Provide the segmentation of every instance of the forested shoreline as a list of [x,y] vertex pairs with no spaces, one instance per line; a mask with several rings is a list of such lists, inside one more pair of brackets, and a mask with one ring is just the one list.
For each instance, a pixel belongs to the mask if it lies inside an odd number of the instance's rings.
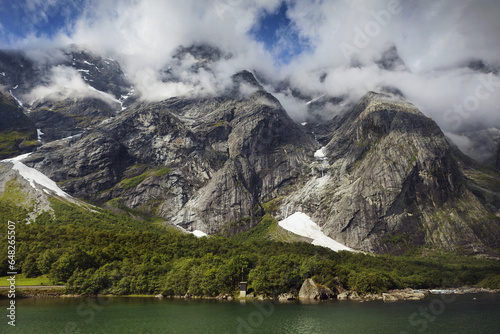
[[[379,255],[333,251],[306,243],[287,243],[272,241],[245,241],[219,236],[197,238],[160,225],[149,219],[137,220],[126,213],[118,214],[100,209],[92,211],[54,200],[55,216],[47,213],[41,215],[30,224],[21,223],[26,219],[27,212],[8,203],[0,203],[1,234],[6,232],[7,221],[18,221],[16,229],[18,271],[28,277],[48,276],[52,282],[65,284],[67,293],[83,295],[106,295],[161,294],[167,296],[181,296],[185,295],[213,297],[223,294],[235,294],[238,289],[238,283],[243,280],[249,282],[249,291],[259,295],[276,296],[282,293],[297,292],[306,278],[312,278],[319,284],[331,287],[340,281],[346,289],[364,293],[378,293],[393,289],[411,288],[415,289],[444,288],[471,286],[490,288],[500,288],[500,265],[498,261],[481,259],[427,249],[422,249],[417,253],[405,256]],[[0,254],[1,273],[7,272],[7,251]]]

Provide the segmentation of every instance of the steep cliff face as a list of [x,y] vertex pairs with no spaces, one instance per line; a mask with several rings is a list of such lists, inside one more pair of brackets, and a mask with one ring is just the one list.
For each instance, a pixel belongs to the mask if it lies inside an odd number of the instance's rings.
[[[223,128],[217,131],[223,136],[217,138],[215,149],[222,146],[226,150],[227,158],[206,185],[185,206],[174,219],[175,224],[192,225],[199,229],[204,228],[216,233],[227,223],[261,215],[260,204],[277,196],[285,188],[296,181],[305,165],[311,157],[315,144],[288,116],[276,99],[263,91],[259,91],[247,99],[231,107],[228,121],[220,120],[216,125]],[[242,229],[248,229],[247,225]]]
[[37,140],[37,132],[35,126],[23,112],[13,97],[8,94],[8,93],[0,91],[0,160],[34,150],[40,144]]
[[158,103],[138,103],[115,117],[109,122],[98,126],[76,139],[57,141],[45,146],[29,157],[26,163],[39,169],[56,181],[61,182],[61,187],[73,195],[100,202],[118,198],[127,206],[140,209],[159,215],[176,224],[188,228],[200,229],[212,233],[220,231],[228,222],[247,221],[253,222],[262,212],[260,204],[277,196],[281,190],[294,182],[300,174],[300,169],[308,163],[317,144],[297,125],[290,119],[278,101],[265,91],[258,90],[248,97],[226,96],[215,98],[174,98]]
[[80,134],[93,127],[114,117],[121,108],[119,104],[108,103],[102,100],[94,98],[85,98],[80,100],[68,99],[61,101],[43,101],[32,106],[28,118],[42,130],[43,134],[42,138],[44,142],[48,142]]
[[314,167],[322,170],[285,199],[282,212],[293,210],[306,212],[322,225],[323,230],[335,239],[351,247],[376,252],[397,251],[409,245],[430,244],[446,248],[458,247],[470,251],[483,251],[486,247],[477,231],[483,228],[493,232],[498,243],[499,218],[492,213],[499,209],[488,210],[474,194],[466,187],[463,175],[458,166],[443,134],[433,121],[422,114],[412,105],[393,96],[369,93],[348,113],[336,119],[330,142],[323,150],[327,157]]

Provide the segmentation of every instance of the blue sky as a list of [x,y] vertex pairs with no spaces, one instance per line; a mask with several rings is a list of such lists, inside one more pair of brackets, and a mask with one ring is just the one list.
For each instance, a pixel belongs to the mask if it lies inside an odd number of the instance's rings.
[[290,63],[294,58],[311,49],[310,44],[308,40],[300,37],[298,31],[290,19],[287,14],[288,6],[286,2],[282,2],[276,10],[264,13],[252,29],[250,33],[256,40],[263,43],[268,51],[272,54],[276,64],[281,65]]
[[51,38],[62,31],[68,34],[73,22],[79,17],[85,7],[86,1],[65,1],[61,3],[49,0],[45,1],[35,0],[18,0],[14,1],[0,0],[0,45],[5,46],[10,46],[23,39],[31,35],[37,37]]
[[[15,46],[19,41],[29,37],[51,39],[61,33],[71,36],[74,23],[85,13],[85,9],[89,1],[66,1],[62,2],[54,1],[27,0],[15,1],[0,0],[0,47],[6,47]],[[248,34],[253,39],[264,44],[266,50],[272,55],[275,65],[279,66],[290,63],[294,58],[310,48],[308,40],[299,37],[298,31],[287,14],[289,7],[284,0],[280,5],[270,10],[262,9]]]

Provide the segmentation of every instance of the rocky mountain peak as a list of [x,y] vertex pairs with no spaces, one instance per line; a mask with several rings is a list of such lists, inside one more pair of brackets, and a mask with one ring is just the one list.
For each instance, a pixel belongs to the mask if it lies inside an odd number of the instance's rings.
[[217,47],[212,46],[208,44],[194,44],[187,47],[183,46],[179,46],[171,58],[184,59],[188,54],[201,63],[215,62],[220,60],[231,56],[225,54]]
[[[317,163],[315,176],[282,202],[286,210],[306,212],[314,221],[321,222],[324,230],[333,238],[353,248],[379,252],[396,252],[402,248],[425,243],[438,244],[446,248],[457,243],[470,250],[486,249],[488,243],[482,244],[484,236],[475,230],[481,226],[489,226],[488,230],[497,238],[495,223],[488,225],[488,209],[469,189],[444,135],[435,122],[425,116],[412,105],[397,96],[368,92],[351,111],[334,120],[330,140],[323,150],[327,158]],[[454,229],[458,225],[469,231],[465,234]],[[467,211],[457,210],[456,205],[467,207]],[[387,242],[393,237],[402,242]],[[449,221],[441,217],[453,217]]]
[[234,81],[237,85],[241,87],[242,84],[246,84],[255,89],[259,90],[263,90],[263,89],[262,85],[258,82],[254,74],[246,70],[239,72],[232,77]]
[[25,104],[29,104],[33,101],[27,99],[27,95],[36,87],[47,87],[53,85],[55,68],[70,68],[77,71],[84,82],[94,89],[103,93],[110,94],[118,99],[130,91],[131,84],[126,78],[118,62],[110,58],[95,55],[91,52],[73,45],[66,48],[53,50],[54,55],[51,59],[49,55],[37,56],[32,55],[28,57],[21,51],[0,51],[0,83],[4,85]]
[[392,46],[383,53],[379,59],[375,61],[379,68],[384,70],[391,71],[407,71],[409,70],[405,63],[401,58],[397,50],[396,46]]
[[117,60],[107,57],[96,55],[89,51],[85,50],[73,45],[73,46],[62,50],[68,59],[61,64],[76,69],[80,74],[83,80],[92,87],[99,91],[112,94],[114,97],[119,98],[123,95],[125,95],[130,91],[132,84],[129,82],[121,68],[120,64]]

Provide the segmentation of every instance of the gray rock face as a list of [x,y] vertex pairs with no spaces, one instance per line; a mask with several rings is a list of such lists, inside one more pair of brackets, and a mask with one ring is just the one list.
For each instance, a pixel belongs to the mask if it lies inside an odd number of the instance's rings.
[[277,100],[266,92],[260,90],[248,97],[174,98],[158,103],[137,103],[104,124],[99,124],[78,138],[50,143],[31,155],[27,162],[60,183],[61,187],[70,194],[101,203],[114,199],[129,207],[161,216],[167,221],[187,229],[199,229],[209,233],[236,233],[250,229],[263,213],[261,204],[279,197],[281,205],[275,218],[298,211],[306,212],[328,235],[350,247],[368,251],[401,253],[415,245],[428,244],[475,253],[484,252],[490,247],[496,247],[500,238],[498,221],[493,214],[498,209],[490,191],[463,176],[464,163],[459,164],[443,134],[434,122],[419,112],[415,107],[396,96],[369,93],[349,112],[333,120],[324,150],[326,159],[314,160],[313,153],[319,148],[316,142],[289,118]]
[[88,129],[94,127],[104,121],[108,120],[116,115],[117,110],[121,109],[119,104],[112,105],[99,99],[85,98],[77,101],[70,99],[59,101],[43,101],[32,106],[28,118],[41,129],[44,134],[42,138],[44,142],[48,142],[83,133]]
[[199,229],[212,233],[219,232],[229,222],[238,222],[244,217],[248,223],[240,228],[244,230],[250,228],[255,218],[261,215],[260,204],[277,196],[285,188],[294,182],[301,173],[301,168],[309,163],[316,144],[302,129],[291,120],[276,99],[264,91],[258,91],[246,99],[229,97],[197,99],[183,99],[175,98],[155,104],[140,103],[116,116],[110,123],[97,126],[76,141],[56,142],[41,149],[30,157],[29,163],[60,183],[64,190],[74,195],[101,202],[118,197],[125,205],[157,214],[178,225],[188,228]]
[[1,120],[0,125],[0,131],[34,131],[36,134],[36,129],[34,123],[30,121],[28,117],[23,113],[22,109],[18,106],[16,102],[8,93],[0,91],[0,116]]
[[52,145],[45,146],[31,156],[26,160],[26,164],[32,164],[42,171],[53,180],[57,182],[64,182],[63,187],[66,191],[76,196],[96,200],[95,194],[114,185],[119,179],[121,173],[125,166],[127,157],[126,152],[119,142],[109,137],[104,133],[99,131],[95,131],[74,142],[71,139],[53,143]]
[[[345,242],[355,235],[357,239],[362,235],[369,240],[379,233],[386,235],[390,230],[396,234],[406,233],[416,239],[425,238],[414,222],[413,216],[418,213],[408,208],[419,198],[430,203],[431,199],[439,205],[445,203],[458,185],[459,174],[451,156],[444,137],[435,123],[421,114],[411,105],[395,101],[387,101],[375,94],[367,94],[346,118],[340,121],[332,139],[327,146],[327,155],[334,165],[339,167],[333,177],[341,181],[340,188],[345,187],[349,189],[338,201],[333,208],[335,213],[326,219],[331,222],[336,221],[335,225],[329,226],[330,233],[345,235]],[[396,221],[396,216],[405,221]]]
[[308,278],[303,283],[299,292],[299,299],[308,299],[323,300],[336,298],[334,292],[330,289],[324,286],[315,283],[312,279]]
[[398,252],[413,245],[432,244],[447,248],[459,247],[473,251],[486,248],[481,235],[477,233],[481,225],[494,234],[498,244],[499,222],[473,193],[466,187],[462,173],[442,132],[434,122],[422,114],[412,105],[393,96],[369,93],[359,101],[352,111],[337,119],[328,144],[325,149],[327,160],[321,163],[322,174],[317,173],[312,179],[299,185],[283,202],[288,210],[306,212],[334,239],[354,248],[377,252]]
[[0,91],[0,160],[18,155],[24,153],[32,151],[41,144],[37,140],[37,132],[34,123],[29,120],[12,96],[5,92]]
[[[274,198],[288,185],[294,182],[300,174],[300,170],[308,159],[315,144],[286,114],[275,98],[261,91],[231,108],[231,121],[223,125],[224,129],[216,130],[224,136],[216,138],[214,149],[226,146],[227,159],[209,181],[174,219],[177,224],[209,228],[211,233],[221,229],[223,222],[235,222],[245,217],[254,217],[260,210],[259,204]],[[228,136],[222,143],[218,140]]]

